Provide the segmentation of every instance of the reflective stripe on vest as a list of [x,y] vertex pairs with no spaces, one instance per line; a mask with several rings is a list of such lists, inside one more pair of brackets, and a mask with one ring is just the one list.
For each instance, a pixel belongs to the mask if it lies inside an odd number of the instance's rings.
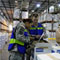
[[24,31],[24,32],[28,32],[26,28]]
[[[33,28],[30,28],[30,30],[35,30],[36,28],[35,27],[31,27]],[[39,30],[44,28],[42,27],[38,27],[37,29]]]
[[26,37],[27,37],[29,32],[26,28],[24,31],[25,38]]
[[24,46],[24,43],[20,41],[15,39],[11,39],[10,42],[10,44],[16,43],[17,44]]
[[43,29],[43,27],[39,27],[37,28],[38,30]]

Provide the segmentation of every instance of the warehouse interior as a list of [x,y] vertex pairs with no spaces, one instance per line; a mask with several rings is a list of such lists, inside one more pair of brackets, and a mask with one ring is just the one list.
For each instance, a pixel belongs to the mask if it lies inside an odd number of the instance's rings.
[[[49,60],[60,60],[60,0],[0,0],[0,60],[9,60],[9,54],[8,47],[9,43],[13,28],[15,26],[19,23],[19,20],[24,19],[25,19],[29,18],[33,20],[34,19],[34,15],[38,20],[38,23],[41,23],[42,25],[45,29],[47,37],[43,39],[45,39],[45,40],[49,42],[47,43],[45,43],[37,42],[34,48],[34,58],[30,58],[30,60],[46,60],[44,59]],[[26,58],[24,59],[26,60]]]

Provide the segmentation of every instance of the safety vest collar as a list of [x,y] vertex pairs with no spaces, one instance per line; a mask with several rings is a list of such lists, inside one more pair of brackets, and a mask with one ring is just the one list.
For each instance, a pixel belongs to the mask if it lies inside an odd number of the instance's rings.
[[24,31],[24,32],[28,32],[26,28]]
[[43,29],[43,27],[39,27],[37,28],[38,30]]
[[[35,27],[31,27],[30,30],[35,30],[36,28]],[[38,30],[43,29],[43,27],[37,27]]]

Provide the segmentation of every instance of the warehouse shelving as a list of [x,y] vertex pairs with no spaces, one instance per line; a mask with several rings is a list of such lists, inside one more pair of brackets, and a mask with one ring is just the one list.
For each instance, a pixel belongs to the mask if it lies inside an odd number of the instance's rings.
[[0,29],[0,31],[4,31],[9,33],[13,32],[6,29]]
[[41,24],[46,23],[57,23],[57,21],[46,21],[48,20],[40,22]]
[[47,30],[50,32],[56,32],[56,30]]
[[0,22],[0,24],[5,25],[3,26],[9,27],[6,25],[2,22]]
[[[48,20],[40,22],[41,24],[48,23],[57,23],[57,21],[46,21]],[[56,32],[56,30],[47,30],[50,32]]]

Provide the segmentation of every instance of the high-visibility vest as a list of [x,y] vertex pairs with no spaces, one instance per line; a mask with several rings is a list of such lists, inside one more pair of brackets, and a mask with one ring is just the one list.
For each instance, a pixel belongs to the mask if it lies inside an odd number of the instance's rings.
[[[8,47],[8,51],[11,51],[13,48],[15,44],[17,44],[17,48],[20,53],[23,54],[26,52],[25,43],[15,39],[14,32],[14,27],[11,35],[10,43]],[[27,33],[27,32],[26,28],[24,32],[26,32]],[[24,34],[26,37],[28,34]]]
[[14,44],[12,43],[17,44],[18,44],[22,46],[24,46],[24,43],[18,40],[14,39],[10,39],[10,44]]
[[43,33],[43,27],[39,22],[37,27],[36,28],[33,24],[30,29],[30,34],[33,35],[42,35]]

